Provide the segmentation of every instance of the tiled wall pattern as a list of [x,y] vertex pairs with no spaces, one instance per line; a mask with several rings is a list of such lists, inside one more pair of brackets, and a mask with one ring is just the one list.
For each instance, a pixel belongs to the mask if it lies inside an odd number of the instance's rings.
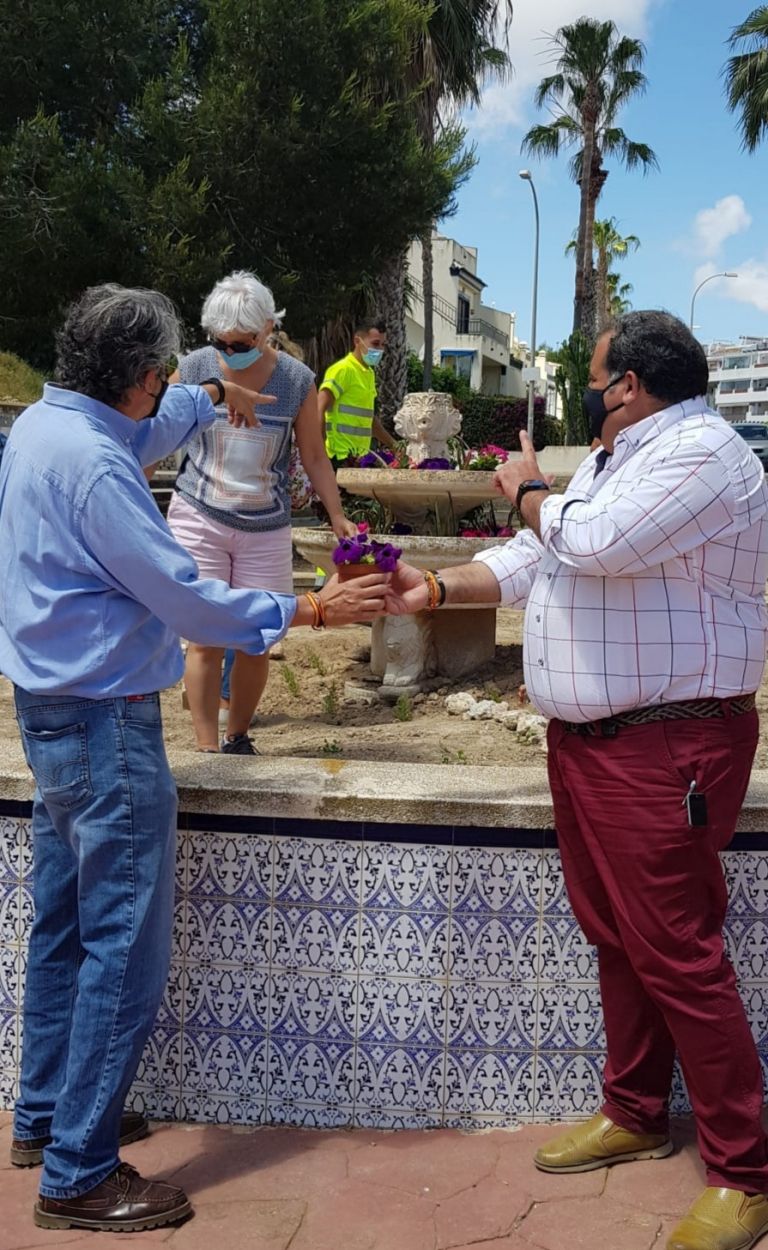
[[[413,845],[399,826],[391,841],[365,838],[366,827],[344,826],[344,840],[317,836],[311,825],[275,834],[273,822],[263,822],[264,832],[219,833],[181,830],[174,957],[167,993],[134,1087],[134,1105],[153,1117],[201,1121],[367,1127],[497,1126],[589,1115],[599,1104],[603,1038],[595,962],[565,898],[557,852],[551,849],[494,848],[458,845],[444,829],[447,845]],[[29,821],[0,816],[0,1104],[11,1106],[18,1073],[25,934],[31,919]],[[768,851],[743,850],[725,854],[731,892],[728,938],[756,1038],[768,1054]],[[685,1092],[678,1081],[674,1109],[685,1109]]]

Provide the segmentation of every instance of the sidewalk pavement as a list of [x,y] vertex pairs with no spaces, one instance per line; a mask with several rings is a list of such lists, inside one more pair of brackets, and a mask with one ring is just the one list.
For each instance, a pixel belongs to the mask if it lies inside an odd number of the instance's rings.
[[0,1250],[19,1250],[66,1245],[72,1250],[128,1249],[130,1243],[166,1243],[174,1250],[470,1250],[662,1250],[670,1230],[705,1183],[690,1120],[675,1121],[673,1133],[678,1149],[669,1159],[628,1164],[584,1174],[558,1177],[537,1172],[530,1161],[535,1147],[558,1131],[557,1126],[527,1126],[515,1131],[490,1131],[467,1134],[454,1130],[408,1131],[318,1131],[287,1128],[242,1129],[207,1125],[157,1125],[148,1139],[125,1148],[123,1158],[148,1176],[171,1180],[185,1187],[194,1204],[196,1216],[183,1225],[133,1235],[40,1230],[31,1221],[38,1171],[12,1168],[8,1161],[12,1118],[0,1113]]

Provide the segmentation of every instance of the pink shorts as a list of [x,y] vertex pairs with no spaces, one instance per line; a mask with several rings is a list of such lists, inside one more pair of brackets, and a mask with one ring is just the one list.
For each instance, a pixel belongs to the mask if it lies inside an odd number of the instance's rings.
[[293,592],[291,531],[289,525],[271,531],[244,531],[219,523],[192,506],[174,491],[168,512],[168,523],[176,539],[194,558],[201,578],[211,578],[224,581],[232,588],[260,589],[287,594]]

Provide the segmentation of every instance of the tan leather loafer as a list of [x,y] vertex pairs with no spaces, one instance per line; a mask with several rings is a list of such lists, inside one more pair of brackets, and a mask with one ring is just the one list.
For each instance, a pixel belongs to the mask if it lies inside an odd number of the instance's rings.
[[739,1190],[709,1187],[694,1202],[683,1219],[672,1232],[667,1242],[667,1250],[749,1250],[768,1230],[768,1195],[751,1196]]
[[599,1112],[585,1123],[574,1127],[541,1147],[534,1156],[535,1166],[543,1171],[554,1173],[584,1172],[628,1161],[665,1158],[673,1151],[673,1144],[669,1138],[663,1135],[633,1133],[617,1125]]

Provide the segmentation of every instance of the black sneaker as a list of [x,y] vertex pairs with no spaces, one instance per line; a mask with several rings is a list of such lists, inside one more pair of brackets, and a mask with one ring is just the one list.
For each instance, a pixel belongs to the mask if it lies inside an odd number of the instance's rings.
[[235,735],[228,736],[221,740],[221,753],[228,754],[254,756],[258,754],[247,734],[243,733]]

